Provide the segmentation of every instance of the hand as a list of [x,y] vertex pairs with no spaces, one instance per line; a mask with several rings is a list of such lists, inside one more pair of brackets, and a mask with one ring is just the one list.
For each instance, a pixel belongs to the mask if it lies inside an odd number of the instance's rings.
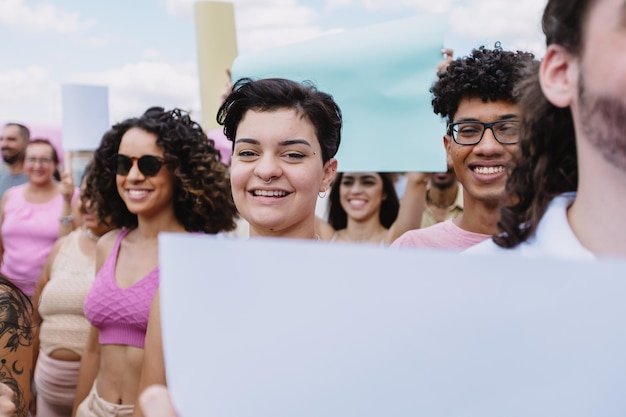
[[178,417],[173,407],[167,386],[159,385],[151,385],[144,390],[140,395],[139,399],[139,403],[145,417]]
[[229,67],[226,71],[228,79],[224,86],[224,90],[222,92],[220,96],[221,101],[223,102],[230,94],[231,93],[233,84],[232,83],[232,77],[231,70]]
[[405,175],[409,183],[412,183],[418,185],[427,185],[431,175],[431,173],[421,172],[406,172]]
[[437,73],[439,73],[445,71],[447,67],[453,59],[453,51],[454,50],[450,49],[445,48],[447,49],[442,49],[442,53],[444,57],[440,62],[438,65],[437,69]]
[[75,190],[75,186],[72,173],[66,171],[61,174],[61,181],[59,184],[59,190],[60,192],[68,203],[71,203],[72,198]]
[[12,390],[6,385],[0,382],[0,417],[9,417],[13,416],[16,410],[16,407],[13,401],[14,394]]

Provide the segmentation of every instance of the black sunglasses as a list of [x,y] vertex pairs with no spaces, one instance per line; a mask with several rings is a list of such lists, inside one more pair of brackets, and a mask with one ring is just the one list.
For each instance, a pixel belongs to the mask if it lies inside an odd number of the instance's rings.
[[146,177],[155,176],[160,170],[164,162],[163,158],[152,155],[144,155],[138,158],[129,156],[122,154],[115,154],[113,157],[113,166],[117,175],[127,175],[131,169],[134,161],[137,161],[137,165],[140,172]]

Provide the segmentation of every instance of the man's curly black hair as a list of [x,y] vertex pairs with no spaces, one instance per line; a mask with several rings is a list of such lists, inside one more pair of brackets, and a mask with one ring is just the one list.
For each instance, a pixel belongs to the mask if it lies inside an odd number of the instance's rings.
[[516,87],[522,79],[532,73],[538,64],[532,53],[520,51],[514,52],[502,50],[499,41],[493,49],[488,49],[483,46],[477,49],[473,49],[470,55],[453,60],[446,68],[438,74],[438,79],[432,86],[430,91],[434,96],[432,103],[434,112],[445,118],[447,123],[452,123],[460,101],[465,98],[479,98],[484,102],[502,100],[516,104],[519,100],[520,95]]
[[112,158],[118,151],[121,140],[125,133],[132,128],[138,128],[157,136],[156,144],[163,149],[165,163],[164,168],[168,168],[172,174],[174,188],[173,195],[175,216],[187,231],[211,233],[234,230],[235,226],[236,210],[232,197],[227,167],[221,162],[220,153],[199,125],[191,119],[187,113],[177,108],[170,111],[160,111],[147,112],[139,118],[131,118],[115,125],[105,133],[98,148],[95,152],[92,169],[86,183],[85,198],[94,203],[99,217],[115,227],[133,228],[137,226],[137,216],[129,211],[118,193],[116,183],[116,174]]

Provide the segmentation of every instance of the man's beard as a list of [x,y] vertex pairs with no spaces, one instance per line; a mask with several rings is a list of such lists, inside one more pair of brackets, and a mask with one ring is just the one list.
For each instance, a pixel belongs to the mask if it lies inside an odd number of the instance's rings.
[[584,80],[581,75],[579,82],[579,95],[581,106],[581,119],[583,132],[588,140],[600,153],[604,159],[616,167],[626,171],[626,106],[623,97],[599,96],[590,94],[585,90]]
[[8,155],[2,154],[2,158],[6,164],[11,165],[15,163],[24,159],[24,152],[18,152],[12,155]]

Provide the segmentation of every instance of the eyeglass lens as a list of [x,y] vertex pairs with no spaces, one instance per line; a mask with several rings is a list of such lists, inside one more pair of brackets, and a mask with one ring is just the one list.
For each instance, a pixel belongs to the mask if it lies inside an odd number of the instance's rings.
[[497,121],[492,123],[474,122],[463,122],[451,124],[453,136],[456,141],[461,144],[477,144],[482,138],[486,129],[491,129],[497,141],[504,144],[513,144],[518,142],[519,138],[519,121]]
[[159,172],[163,164],[163,160],[157,156],[149,155],[144,155],[138,158],[132,158],[126,155],[120,154],[115,155],[115,170],[118,175],[127,175],[131,170],[134,160],[136,160],[139,171],[145,176],[154,176]]

